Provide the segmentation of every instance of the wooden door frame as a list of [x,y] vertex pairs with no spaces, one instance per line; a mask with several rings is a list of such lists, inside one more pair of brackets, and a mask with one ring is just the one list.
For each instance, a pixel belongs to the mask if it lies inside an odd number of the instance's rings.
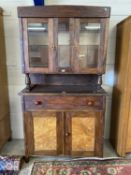
[[[94,110],[93,112],[95,112],[95,136],[94,141],[95,139],[94,151],[90,151],[86,153],[86,155],[93,156],[93,155],[101,157],[103,156],[103,149],[104,133],[104,111],[102,110]],[[75,111],[66,112],[65,113],[65,130],[64,128],[65,134],[65,139],[64,137],[65,142],[64,153],[66,155],[72,155],[72,112],[74,113],[81,112],[90,112],[92,111],[86,110],[81,110],[77,111],[73,110]]]
[[[62,112],[47,110],[45,111],[51,112],[55,112],[56,114],[56,133],[57,139],[56,137],[57,143],[57,148],[55,152],[51,150],[52,151],[45,151],[43,150],[39,151],[35,151],[35,149],[34,142],[35,144],[34,135],[34,128],[33,117],[32,112],[34,111],[24,111],[24,130],[25,146],[25,155],[27,158],[31,155],[37,155],[41,154],[46,155],[63,155],[64,153],[64,139],[61,138],[64,138],[64,113]],[[33,112],[38,112],[36,111],[35,111]],[[42,112],[44,112],[43,110]]]
[[[24,61],[24,66],[25,64],[24,71],[26,73],[48,73],[52,72],[52,73],[56,71],[56,67],[55,60],[56,60],[55,47],[54,48],[55,44],[56,34],[55,28],[56,24],[56,19],[50,18],[22,18],[21,21],[22,29],[23,33],[22,37],[23,47],[24,53],[23,51]],[[31,22],[33,23],[42,22],[47,22],[48,26],[48,37],[49,41],[48,48],[48,66],[47,68],[31,67],[29,65],[29,52],[28,45],[29,47],[28,41],[28,37],[27,24]]]
[[[56,60],[57,66],[57,72],[60,73],[64,74],[65,73],[73,73],[74,71],[74,66],[73,51],[74,35],[74,18],[64,18],[60,17],[62,18],[57,18],[56,29],[57,36],[56,43],[55,48],[56,46],[56,52],[57,54],[56,59],[57,61]],[[69,48],[70,60],[70,67],[59,67],[58,64],[58,46],[59,48],[58,41],[58,30],[59,20],[60,22],[63,21],[68,21],[69,23],[69,32],[70,42],[69,47],[70,49]],[[64,68],[65,72],[62,72],[62,71]]]
[[[107,50],[107,39],[108,29],[109,19],[103,18],[76,18],[74,23],[75,27],[74,47],[73,52],[73,56],[75,64],[75,72],[78,73],[84,73],[99,74],[103,74],[105,71],[106,52]],[[79,52],[79,43],[80,27],[80,22],[83,21],[91,23],[100,23],[101,27],[100,32],[100,44],[98,50],[98,64],[96,68],[86,68],[83,70],[82,71],[79,67],[79,56],[78,58]]]

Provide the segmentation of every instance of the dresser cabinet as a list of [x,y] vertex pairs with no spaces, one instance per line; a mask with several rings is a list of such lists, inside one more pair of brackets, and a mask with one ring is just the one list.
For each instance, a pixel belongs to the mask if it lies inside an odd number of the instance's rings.
[[11,137],[10,121],[9,112],[8,93],[7,76],[6,67],[6,63],[5,46],[4,36],[3,19],[2,10],[0,7],[0,148],[2,148],[2,147]]
[[61,155],[84,156],[102,156],[103,144],[103,135],[104,119],[105,99],[104,95],[97,94],[91,95],[87,94],[81,95],[72,94],[66,95],[59,93],[51,95],[35,93],[34,94],[32,89],[32,94],[27,93],[23,91],[23,98],[22,98],[24,106],[23,106],[25,126],[25,131],[26,135],[25,139],[26,145],[26,155],[34,154],[38,155],[40,154],[47,155]]
[[105,71],[105,64],[107,43],[108,25],[110,13],[110,7],[104,7],[72,6],[45,6],[43,7],[18,7],[18,14],[21,26],[21,42],[23,54],[22,57],[22,69],[26,76],[26,88],[21,92],[23,108],[25,133],[26,157],[33,154],[52,155],[93,156],[102,156],[103,152],[103,137],[105,102],[105,91],[101,88],[102,80],[102,75]]
[[128,17],[117,25],[117,29],[116,48],[116,59],[115,66],[116,80],[114,86],[113,93],[112,110],[111,131],[111,140],[112,144],[117,152],[120,156],[125,156],[126,153],[130,153],[131,151],[131,83],[130,79],[131,75],[131,68],[130,70],[131,64],[131,17]]

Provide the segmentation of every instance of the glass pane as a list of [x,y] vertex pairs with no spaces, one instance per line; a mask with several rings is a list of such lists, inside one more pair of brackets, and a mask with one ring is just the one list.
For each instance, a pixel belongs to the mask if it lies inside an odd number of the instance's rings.
[[57,145],[56,130],[56,113],[54,112],[34,112],[32,113],[33,117],[34,129],[34,133],[35,151],[46,151],[55,150],[57,149]]
[[75,113],[72,117],[72,151],[94,151],[95,137],[95,118],[93,117],[86,117],[88,114],[88,116],[93,114],[79,113]]
[[80,36],[79,43],[80,47],[79,60],[79,64],[81,68],[87,68],[85,67],[91,68],[95,68],[97,67],[98,59],[98,51],[100,43],[100,24],[98,23],[81,23],[80,28]]
[[64,68],[69,67],[70,67],[70,41],[69,26],[69,21],[64,21],[66,22],[59,22],[58,27],[58,67]]
[[28,23],[28,32],[29,48],[29,66],[32,67],[43,67],[47,68],[48,66],[48,27],[47,23]]

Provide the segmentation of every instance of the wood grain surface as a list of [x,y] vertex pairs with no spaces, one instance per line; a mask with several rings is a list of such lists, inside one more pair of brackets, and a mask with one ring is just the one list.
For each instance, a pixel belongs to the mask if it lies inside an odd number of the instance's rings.
[[112,111],[111,128],[111,132],[110,136],[112,144],[120,156],[124,156],[129,149],[130,141],[130,136],[129,132],[130,128],[130,112],[131,102],[130,104],[131,98],[131,83],[130,79],[131,73],[131,45],[131,40],[130,36],[131,32],[131,17],[129,17],[122,22],[117,25],[116,51],[115,72],[117,76],[116,79],[113,91]]
[[6,65],[6,58],[5,49],[4,28],[2,12],[2,10],[0,7],[0,149],[11,137],[10,119],[9,103],[8,96],[8,86]]
[[95,114],[94,116],[93,112],[86,113],[78,112],[79,113],[74,113],[74,115],[72,117],[72,151],[94,151],[95,141]]
[[56,134],[57,128],[57,122],[56,113],[50,112],[33,112],[32,114],[33,118],[34,132],[34,141],[35,151],[39,151],[44,150],[44,151],[55,150],[57,149],[57,132]]
[[92,6],[72,6],[64,5],[58,6],[52,5],[54,6],[32,7],[34,6],[26,7],[18,7],[18,17],[23,17],[21,18],[28,17],[36,17],[36,18],[46,17],[50,18],[48,17],[94,17],[99,18],[97,17],[105,18],[109,18],[110,16],[110,7],[106,7]]

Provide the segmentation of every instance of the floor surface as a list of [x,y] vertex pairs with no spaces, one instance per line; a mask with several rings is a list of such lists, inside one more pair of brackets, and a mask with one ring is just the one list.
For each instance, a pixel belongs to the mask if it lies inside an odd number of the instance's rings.
[[[17,140],[13,140],[7,143],[0,152],[1,155],[18,155],[23,156],[24,154],[24,140],[19,140],[15,139]],[[40,160],[68,160],[73,158],[69,157],[50,157],[52,156],[37,157],[33,156],[32,158],[31,156],[29,163],[27,163],[23,164],[22,168],[19,174],[20,175],[29,175],[31,174],[31,170],[33,165],[33,162]],[[109,158],[113,157],[113,158],[117,157],[117,155],[113,149],[110,144],[107,140],[105,140],[104,147],[104,157],[109,157]],[[81,158],[84,159],[86,158]]]

